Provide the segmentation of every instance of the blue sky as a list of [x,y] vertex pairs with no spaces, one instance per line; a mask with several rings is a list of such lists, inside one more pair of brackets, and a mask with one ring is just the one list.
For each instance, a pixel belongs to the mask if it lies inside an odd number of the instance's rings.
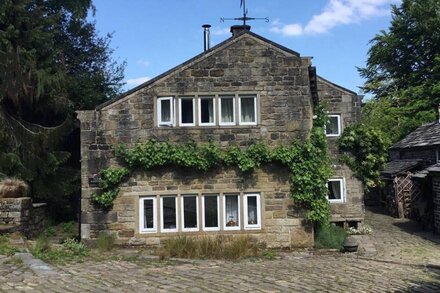
[[[111,47],[115,49],[113,55],[116,60],[128,62],[125,73],[127,90],[181,63],[203,51],[203,37],[201,25],[206,23],[211,24],[211,42],[212,46],[230,37],[229,27],[240,22],[228,21],[220,23],[220,17],[241,17],[240,0],[115,0],[94,0],[96,11],[95,19],[97,28],[100,34],[113,33]],[[360,92],[359,88],[363,83],[355,67],[365,66],[366,56],[369,46],[368,42],[381,30],[387,29],[391,20],[390,11],[390,3],[398,4],[400,0],[246,0],[250,17],[269,17],[270,22],[254,21],[250,23],[253,32],[298,52],[303,56],[312,56],[319,75],[356,92]]]

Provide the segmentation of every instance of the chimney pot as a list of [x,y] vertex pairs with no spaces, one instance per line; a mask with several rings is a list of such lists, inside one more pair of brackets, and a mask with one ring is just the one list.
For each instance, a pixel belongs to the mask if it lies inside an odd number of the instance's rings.
[[204,29],[204,51],[206,51],[210,49],[210,29],[211,25],[207,24],[202,25],[202,26]]
[[245,31],[250,31],[251,27],[252,26],[246,25],[233,25],[232,27],[231,25],[230,32],[231,32],[233,36],[239,35],[241,33]]

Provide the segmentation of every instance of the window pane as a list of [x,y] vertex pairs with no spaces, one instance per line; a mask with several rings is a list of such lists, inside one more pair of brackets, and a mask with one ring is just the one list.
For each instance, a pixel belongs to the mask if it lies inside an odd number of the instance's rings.
[[226,195],[225,198],[225,222],[227,227],[238,227],[239,225],[239,217],[238,200],[238,196],[236,195]]
[[154,227],[154,206],[153,199],[146,199],[143,201],[144,205],[144,228],[147,229],[153,229]]
[[233,102],[234,104],[234,99],[232,98],[221,98],[221,122],[228,123],[233,123],[234,121],[234,107]]
[[258,221],[257,201],[257,197],[255,196],[249,196],[247,197],[247,201],[248,223],[246,224],[251,225],[255,225],[259,224]]
[[338,123],[339,119],[338,118],[340,117],[332,116],[330,118],[329,116],[328,122],[326,125],[326,134],[329,135],[338,135],[339,133],[339,127]]
[[240,101],[241,103],[241,122],[254,122],[256,121],[255,116],[255,110],[254,97],[241,97]]
[[205,227],[209,228],[210,227],[218,227],[218,211],[217,200],[217,196],[204,196],[204,211]]
[[341,181],[329,181],[328,183],[329,195],[329,199],[332,200],[338,200],[342,199]]
[[197,197],[195,196],[187,196],[183,197],[183,202],[184,222],[184,228],[197,228]]
[[162,200],[162,204],[163,228],[166,229],[175,229],[177,228],[176,217],[176,201],[175,197],[163,197]]
[[193,116],[193,99],[182,99],[181,102],[181,116],[182,114],[181,121],[183,123],[194,123]]
[[161,121],[159,122],[171,122],[171,100],[162,100],[160,101],[161,105]]
[[200,108],[201,114],[201,122],[204,123],[214,123],[214,99],[210,98],[211,99],[203,98],[200,102],[201,110]]

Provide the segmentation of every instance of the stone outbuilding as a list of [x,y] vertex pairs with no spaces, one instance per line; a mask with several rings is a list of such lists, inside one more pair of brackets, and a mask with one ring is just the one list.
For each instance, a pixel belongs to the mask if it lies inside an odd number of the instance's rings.
[[294,139],[301,140],[308,136],[313,122],[314,106],[318,100],[326,102],[330,114],[326,131],[335,171],[328,184],[333,222],[356,223],[363,221],[364,213],[362,185],[348,167],[339,163],[336,142],[345,127],[359,121],[362,97],[317,75],[309,57],[303,57],[298,53],[251,32],[248,26],[234,26],[233,36],[212,48],[106,103],[91,111],[79,111],[78,116],[81,123],[82,189],[81,237],[86,240],[96,239],[99,233],[115,233],[118,243],[148,245],[155,245],[168,238],[178,235],[249,235],[271,247],[313,246],[313,227],[305,220],[304,211],[295,205],[290,196],[289,170],[269,165],[260,168],[249,177],[245,177],[236,169],[228,168],[202,173],[165,167],[152,171],[137,171],[122,185],[111,209],[104,211],[91,204],[91,194],[99,189],[93,181],[103,168],[118,165],[111,147],[121,143],[129,145],[150,139],[180,143],[190,140],[200,143],[212,141],[223,148],[233,144],[245,146],[254,141],[265,141],[269,146],[288,145]]

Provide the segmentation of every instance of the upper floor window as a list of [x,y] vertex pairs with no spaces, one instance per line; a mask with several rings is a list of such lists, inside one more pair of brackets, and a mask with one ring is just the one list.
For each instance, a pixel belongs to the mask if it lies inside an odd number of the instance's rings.
[[158,125],[173,125],[174,121],[174,114],[173,103],[174,105],[173,97],[162,97],[157,100]]
[[341,116],[337,114],[331,114],[329,115],[328,116],[328,122],[327,122],[325,127],[326,135],[329,136],[340,136],[341,134]]
[[230,95],[203,95],[176,97],[161,97],[157,98],[156,110],[157,126],[218,126],[251,125],[258,125],[258,110],[257,95],[244,95],[232,94]]
[[328,182],[328,200],[331,202],[337,202],[341,203],[345,201],[345,183],[343,178],[340,178],[336,179],[329,179]]
[[254,96],[240,96],[239,99],[239,124],[242,125],[256,125],[257,123],[257,108],[256,97]]
[[195,124],[195,112],[194,97],[180,97],[179,100],[179,118],[180,116],[179,125],[182,126],[194,126]]
[[213,97],[199,97],[199,125],[214,126],[215,124],[215,104],[214,102],[215,98]]

